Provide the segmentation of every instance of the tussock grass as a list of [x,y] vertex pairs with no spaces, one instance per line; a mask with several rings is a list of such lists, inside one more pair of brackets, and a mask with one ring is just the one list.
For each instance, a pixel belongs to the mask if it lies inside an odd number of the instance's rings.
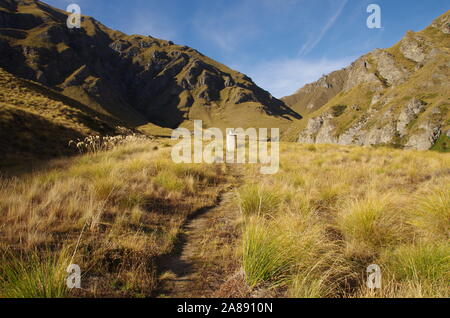
[[185,188],[185,186],[183,182],[177,178],[175,173],[171,171],[161,171],[154,179],[154,183],[158,186],[159,186],[170,192],[172,191],[175,192],[182,192]]
[[376,291],[361,290],[355,295],[358,297],[384,297],[391,298],[395,297],[404,298],[431,298],[448,298],[450,278],[450,247],[447,242],[435,243],[423,243],[415,244],[402,245],[393,250],[386,251],[382,256],[383,270],[383,289]]
[[[60,297],[71,296],[63,289],[59,289],[60,266],[55,265],[64,246],[77,246],[77,252],[72,262],[81,266],[83,274],[82,284],[84,289],[77,292],[77,296],[101,297],[106,296],[118,296],[137,297],[152,295],[158,283],[156,275],[158,257],[171,252],[177,241],[181,226],[189,214],[202,207],[211,205],[216,199],[219,188],[226,179],[224,167],[210,165],[181,168],[172,162],[169,148],[162,147],[158,141],[135,138],[128,138],[126,143],[121,142],[105,149],[101,148],[75,158],[57,162],[44,171],[17,178],[0,179],[0,248],[7,271],[0,271],[0,295],[7,297]],[[43,286],[33,294],[31,290],[33,284]],[[27,259],[21,256],[36,255]],[[66,276],[65,266],[62,275]],[[11,289],[12,284],[18,288]]]
[[248,184],[239,190],[238,197],[239,205],[242,213],[246,216],[256,215],[259,216],[270,215],[275,212],[276,212],[281,202],[280,196],[267,185]]
[[369,249],[376,250],[381,247],[385,247],[396,244],[402,241],[407,232],[406,226],[401,218],[404,216],[398,203],[399,199],[388,195],[381,195],[369,194],[366,198],[359,200],[355,200],[350,202],[343,207],[338,219],[338,227],[340,231],[344,236],[346,241],[354,245],[360,245],[361,249]]
[[0,257],[0,293],[0,297],[11,298],[59,298],[66,297],[70,294],[66,284],[66,269],[70,262],[70,257],[66,249],[62,249],[59,253],[52,253],[51,251],[39,252],[35,251],[26,254],[16,255],[4,251]]
[[[226,226],[218,219],[205,232],[203,244],[214,250],[212,254],[197,256],[226,267],[226,272],[242,263],[244,274],[229,284],[243,284],[254,293],[266,290],[272,296],[305,297],[449,297],[449,208],[450,158],[448,154],[375,148],[343,147],[328,145],[306,145],[282,143],[281,148],[281,168],[279,174],[262,176],[257,166],[241,166],[243,185],[237,190],[234,203],[242,218],[242,240],[236,237],[237,224]],[[119,145],[108,151],[92,152],[57,164],[46,171],[18,178],[0,179],[0,207],[2,264],[8,269],[0,272],[0,295],[6,297],[62,297],[69,295],[55,283],[48,284],[52,290],[39,290],[39,296],[31,294],[26,288],[46,277],[60,277],[45,264],[56,264],[63,250],[80,242],[73,262],[80,265],[84,274],[82,283],[88,286],[81,296],[129,296],[138,297],[152,295],[159,281],[156,259],[172,251],[179,237],[181,226],[190,213],[214,202],[227,172],[226,165],[176,165],[169,159],[170,149],[156,141],[138,141]],[[366,267],[371,264],[379,264],[383,277],[381,290],[371,291],[366,288]],[[18,289],[7,294],[10,284],[18,285]],[[235,242],[242,242],[234,252],[229,250]]]
[[[305,220],[301,216],[286,215],[270,220],[255,217],[250,217],[247,221],[243,238],[244,249],[243,254],[243,265],[246,276],[246,280],[250,287],[287,288],[289,297],[329,297],[337,286],[342,283],[348,270],[341,256],[337,251],[338,247],[334,242],[324,240],[325,233],[323,227],[311,220]],[[341,273],[342,277],[336,275]]]
[[[255,167],[247,167],[245,183],[237,192],[239,208],[244,219],[243,242],[243,266],[248,284],[255,290],[264,289],[272,290],[271,295],[295,297],[449,297],[448,281],[449,277],[449,236],[450,222],[449,213],[450,156],[433,152],[405,151],[383,148],[344,147],[332,145],[306,145],[283,143],[281,147],[281,168],[278,174],[270,176],[261,176]],[[382,268],[382,290],[371,291],[366,286],[366,268],[372,264],[377,264]]]
[[246,275],[246,280],[251,287],[255,287],[256,285],[267,281],[271,281],[277,284],[281,284],[286,277],[293,263],[294,256],[291,252],[291,247],[285,237],[279,236],[277,232],[270,228],[268,224],[263,220],[253,218],[248,221],[244,235],[244,241],[243,264]]
[[431,239],[435,239],[450,240],[450,189],[444,185],[443,187],[430,190],[416,199],[417,207],[412,213],[412,218],[411,222],[422,235]]
[[415,281],[425,284],[441,284],[448,287],[450,282],[450,244],[446,243],[433,243],[401,246],[394,250],[387,252],[386,259],[386,265],[389,272],[398,280]]

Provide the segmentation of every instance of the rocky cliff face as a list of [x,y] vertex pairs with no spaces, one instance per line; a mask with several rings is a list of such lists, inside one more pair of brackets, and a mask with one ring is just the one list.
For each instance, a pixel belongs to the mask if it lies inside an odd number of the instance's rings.
[[306,115],[319,109],[324,105],[332,98],[342,91],[349,75],[346,70],[339,70],[325,76],[320,79],[319,81],[306,85],[300,89],[293,95],[282,98],[283,101],[300,114]]
[[282,102],[254,84],[252,80],[246,76],[212,60],[191,48],[148,36],[128,35],[109,29],[90,17],[83,17],[80,29],[68,29],[66,25],[67,13],[51,7],[39,1],[25,0],[0,0],[0,66],[17,76],[44,84],[96,110],[123,120],[134,126],[151,122],[164,127],[175,128],[192,119],[203,119],[210,125],[229,124],[235,118],[250,118],[254,121],[270,121],[274,126],[282,125],[300,117]]
[[345,145],[391,145],[411,149],[429,150],[438,142],[448,150],[450,130],[449,121],[450,91],[450,11],[433,22],[431,26],[420,32],[410,32],[394,47],[383,50],[376,50],[360,58],[347,68],[333,73],[312,84],[307,85],[295,94],[284,99],[294,110],[301,111],[308,116],[298,129],[300,142],[311,143],[335,143]]

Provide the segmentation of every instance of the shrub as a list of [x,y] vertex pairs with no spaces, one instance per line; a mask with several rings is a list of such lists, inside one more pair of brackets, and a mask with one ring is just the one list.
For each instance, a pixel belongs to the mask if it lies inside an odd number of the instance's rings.
[[346,111],[347,107],[348,106],[342,105],[337,105],[332,107],[332,115],[335,117],[339,117]]

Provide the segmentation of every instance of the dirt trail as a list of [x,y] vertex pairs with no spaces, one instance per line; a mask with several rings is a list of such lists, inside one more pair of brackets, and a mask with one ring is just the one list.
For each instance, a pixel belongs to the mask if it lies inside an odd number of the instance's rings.
[[235,195],[235,186],[230,186],[220,193],[214,206],[204,208],[191,215],[182,229],[178,245],[173,253],[164,257],[159,263],[161,279],[160,286],[156,297],[187,298],[213,297],[218,288],[227,278],[228,274],[225,253],[230,246],[234,245],[238,235],[237,227],[238,211],[233,202]]

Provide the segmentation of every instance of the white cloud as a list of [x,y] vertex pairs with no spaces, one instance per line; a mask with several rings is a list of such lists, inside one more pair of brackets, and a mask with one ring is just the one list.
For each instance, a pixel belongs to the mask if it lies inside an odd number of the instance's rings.
[[322,29],[318,36],[312,38],[305,43],[302,47],[300,51],[300,55],[303,56],[307,54],[311,51],[317,46],[328,31],[335,23],[341,14],[344,8],[348,1],[349,0],[343,0],[333,16],[328,21]]
[[316,81],[323,75],[342,68],[349,65],[355,58],[350,56],[349,58],[334,60],[325,59],[315,60],[309,60],[301,58],[286,59],[274,61],[268,61],[261,63],[254,67],[235,67],[248,75],[254,80],[256,84],[270,92],[274,96],[278,98],[293,94],[295,92],[306,84]]

